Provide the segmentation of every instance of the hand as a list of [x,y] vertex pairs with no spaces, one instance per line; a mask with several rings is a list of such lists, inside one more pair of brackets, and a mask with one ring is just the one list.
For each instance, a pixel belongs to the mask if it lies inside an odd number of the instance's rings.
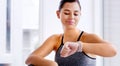
[[66,42],[63,47],[60,53],[61,55],[61,57],[67,57],[75,53],[76,52],[82,52],[82,44],[79,42],[81,41],[77,42]]

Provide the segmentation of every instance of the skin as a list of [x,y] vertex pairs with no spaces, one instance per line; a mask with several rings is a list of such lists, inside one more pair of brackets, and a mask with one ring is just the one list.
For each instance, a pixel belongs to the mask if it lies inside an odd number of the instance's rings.
[[[79,19],[81,15],[81,13],[80,9],[78,5],[78,3],[74,2],[72,3],[65,3],[62,9],[61,10],[56,12],[57,16],[61,21],[63,28],[64,32],[64,36],[63,43],[67,42],[68,41],[74,42],[78,40],[77,39],[81,31],[77,28],[76,27],[80,19]],[[95,57],[97,55],[104,57],[112,57],[116,55],[116,50],[113,45],[106,41],[102,39],[98,36],[97,35],[84,32],[80,40],[82,45],[83,45],[83,49],[82,50],[87,54],[92,57]],[[61,43],[62,34],[57,34],[50,36],[41,46],[31,53],[31,54],[26,61],[26,65],[33,64],[36,66],[58,66],[56,62],[49,60],[43,58],[46,57],[49,53],[50,55],[50,52],[54,51],[56,52],[59,47]]]

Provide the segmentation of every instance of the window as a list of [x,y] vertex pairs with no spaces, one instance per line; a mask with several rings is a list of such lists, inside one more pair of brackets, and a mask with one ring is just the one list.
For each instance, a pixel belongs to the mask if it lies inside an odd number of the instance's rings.
[[7,0],[7,2],[6,7],[7,5],[6,10],[6,52],[9,53],[10,53],[11,48],[10,45],[10,41],[11,35],[10,37],[11,33],[10,35],[11,31],[10,33],[11,25],[10,23],[11,19],[10,18],[11,14],[11,10],[10,12],[11,7],[10,3],[11,5],[11,0]]
[[10,52],[11,51],[10,48],[10,8],[11,8],[10,4],[10,0],[6,1],[8,0],[0,0],[0,20],[1,18],[0,23],[0,31],[1,29],[0,36],[1,36],[0,39],[0,66],[10,66],[12,60]]
[[1,30],[0,35],[0,66],[25,66],[25,60],[27,56],[28,58],[29,53],[34,49],[35,49],[35,46],[39,44],[39,0],[12,0],[14,1],[8,0],[0,0],[0,32]]

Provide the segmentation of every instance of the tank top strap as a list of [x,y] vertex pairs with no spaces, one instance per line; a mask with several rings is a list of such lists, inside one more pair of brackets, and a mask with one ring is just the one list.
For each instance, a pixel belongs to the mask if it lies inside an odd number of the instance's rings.
[[[81,31],[81,32],[77,40],[78,41],[79,41],[81,37],[84,32],[85,31]],[[61,43],[63,46],[63,41],[64,35],[63,33]]]
[[82,31],[79,36],[77,40],[78,41],[79,41],[81,37],[84,32],[85,31]]
[[64,35],[63,33],[61,41],[61,45],[63,45],[63,41]]

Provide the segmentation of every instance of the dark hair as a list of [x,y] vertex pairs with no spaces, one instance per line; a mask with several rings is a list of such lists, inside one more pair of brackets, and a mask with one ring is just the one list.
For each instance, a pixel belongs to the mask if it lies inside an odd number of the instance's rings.
[[81,6],[79,0],[61,0],[60,3],[59,8],[59,12],[61,10],[66,2],[71,2],[69,3],[76,2],[77,2],[80,8],[81,11]]

